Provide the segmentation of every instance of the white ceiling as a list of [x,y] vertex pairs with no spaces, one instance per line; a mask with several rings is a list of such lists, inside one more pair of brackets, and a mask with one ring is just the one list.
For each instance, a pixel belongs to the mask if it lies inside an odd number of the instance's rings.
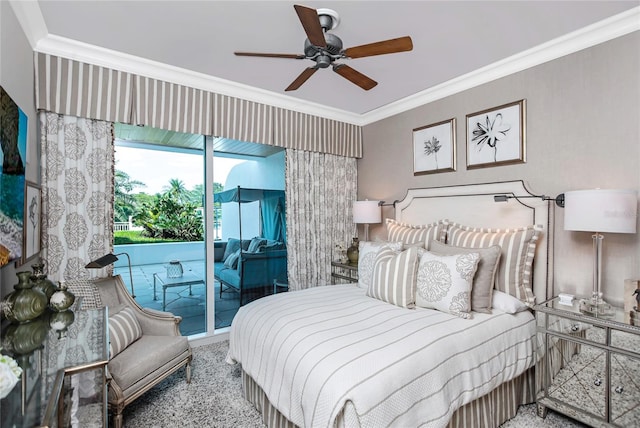
[[640,29],[640,0],[626,1],[308,1],[296,3],[315,8],[329,8],[339,12],[341,23],[334,31],[343,41],[345,48],[407,35],[413,38],[414,51],[342,61],[378,82],[374,89],[365,91],[328,69],[319,70],[297,91],[284,93],[284,88],[313,62],[306,60],[237,57],[232,52],[241,51],[302,54],[305,34],[291,1],[74,1],[40,0],[36,2],[12,2],[14,9],[35,50],[71,57],[85,62],[120,64],[114,67],[209,89],[214,86],[220,92],[309,112],[321,112],[328,117],[341,116],[354,123],[367,116],[372,118],[390,115],[389,106],[408,105],[422,93],[436,97],[454,92],[465,78],[468,86],[501,76],[500,66],[512,72],[536,64],[522,60],[527,56],[537,56],[538,63],[583,47],[603,41],[592,37],[586,42],[584,27],[595,31],[613,21],[621,30],[607,30],[604,40]]

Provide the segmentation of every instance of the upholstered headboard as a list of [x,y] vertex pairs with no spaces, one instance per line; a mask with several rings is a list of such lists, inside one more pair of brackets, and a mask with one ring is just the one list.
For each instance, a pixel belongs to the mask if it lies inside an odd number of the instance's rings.
[[438,187],[409,189],[404,199],[396,204],[395,219],[404,223],[417,224],[425,224],[444,219],[471,227],[498,228],[513,228],[534,225],[543,226],[543,232],[538,241],[534,262],[533,277],[533,290],[537,302],[542,302],[553,295],[552,261],[553,219],[550,215],[550,202],[537,198],[510,199],[506,202],[495,202],[493,196],[504,194],[515,196],[533,196],[522,180]]

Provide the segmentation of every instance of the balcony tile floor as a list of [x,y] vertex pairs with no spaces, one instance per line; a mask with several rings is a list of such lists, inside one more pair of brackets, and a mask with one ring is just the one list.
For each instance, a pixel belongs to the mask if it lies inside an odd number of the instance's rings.
[[[191,285],[191,295],[189,295],[189,286],[167,287],[166,292],[166,306],[165,311],[171,312],[182,317],[180,328],[181,333],[186,336],[206,332],[206,292],[214,292],[215,298],[215,329],[229,327],[233,318],[239,308],[239,294],[233,291],[225,291],[221,300],[219,291],[220,283],[215,281],[214,286],[206,288],[204,284]],[[132,265],[132,272],[136,301],[142,306],[162,311],[162,288],[160,284],[156,284],[156,293],[155,300],[153,287],[154,281],[153,274],[166,272],[165,266],[162,264]],[[184,270],[204,279],[205,270],[203,261],[188,261],[182,263]],[[118,267],[114,269],[114,274],[120,274],[128,289],[130,289],[130,280],[128,267]]]

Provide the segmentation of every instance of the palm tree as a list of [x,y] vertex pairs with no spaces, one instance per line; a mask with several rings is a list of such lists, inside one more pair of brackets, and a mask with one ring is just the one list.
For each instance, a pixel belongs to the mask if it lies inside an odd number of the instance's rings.
[[175,178],[169,179],[169,185],[164,187],[163,186],[164,194],[174,197],[179,201],[184,201],[188,199],[188,192],[185,185],[183,181]]
[[132,180],[131,177],[125,172],[117,169],[115,170],[114,191],[114,217],[115,221],[123,222],[128,221],[129,216],[134,214],[136,204],[135,196],[131,193],[135,188],[147,186],[144,183],[137,180]]
[[188,201],[198,206],[204,206],[204,185],[202,184],[196,184],[192,190],[188,192]]

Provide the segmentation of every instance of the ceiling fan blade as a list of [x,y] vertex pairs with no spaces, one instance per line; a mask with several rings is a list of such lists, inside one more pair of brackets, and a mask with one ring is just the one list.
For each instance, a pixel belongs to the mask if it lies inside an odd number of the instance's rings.
[[317,68],[309,67],[304,70],[285,90],[286,91],[292,91],[297,89],[311,77],[317,70]]
[[311,44],[321,47],[326,47],[326,43],[323,31],[318,16],[317,11],[314,9],[299,5],[293,5],[296,11],[303,27]]
[[369,90],[376,86],[377,82],[371,79],[365,75],[348,66],[344,64],[336,64],[333,66],[333,70],[340,75],[365,90]]
[[241,56],[262,57],[275,58],[298,59],[306,59],[305,55],[299,54],[287,54],[267,53],[263,53],[241,52],[233,52],[237,56]]
[[412,40],[408,35],[404,37],[398,38],[349,48],[344,51],[344,56],[351,58],[358,58],[379,55],[401,52],[407,51],[411,51],[413,47]]

